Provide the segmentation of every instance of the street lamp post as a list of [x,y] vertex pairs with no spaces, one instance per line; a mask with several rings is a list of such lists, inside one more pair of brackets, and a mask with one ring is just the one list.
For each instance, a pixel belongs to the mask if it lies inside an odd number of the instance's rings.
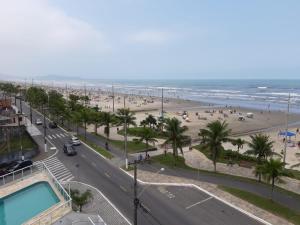
[[45,107],[43,103],[43,115],[44,123],[43,121],[44,127],[44,151],[47,152],[47,147],[46,132],[46,120],[45,111]]
[[22,156],[22,160],[23,158],[23,152],[22,139],[22,135],[20,123],[20,118],[23,118],[21,117],[20,117],[20,113],[17,114],[18,118],[17,116],[18,122],[19,133],[20,145],[20,149]]

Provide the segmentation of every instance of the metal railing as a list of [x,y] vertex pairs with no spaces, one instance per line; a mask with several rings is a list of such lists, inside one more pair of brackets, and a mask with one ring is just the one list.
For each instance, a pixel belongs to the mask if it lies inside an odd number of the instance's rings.
[[15,181],[22,180],[26,177],[27,177],[37,172],[45,172],[47,175],[51,183],[61,195],[64,199],[66,201],[62,204],[58,205],[49,211],[47,211],[36,216],[36,218],[33,218],[30,223],[25,223],[28,224],[32,225],[39,224],[37,225],[44,224],[51,224],[62,216],[71,209],[72,204],[72,200],[70,196],[67,192],[62,186],[52,173],[43,162],[39,162],[30,166],[22,168],[22,169],[14,171],[10,173],[0,176],[0,187],[2,184],[2,186]]
[[25,167],[21,169],[8,173],[4,175],[0,176],[0,186],[4,185],[17,180],[23,180],[24,178],[25,177],[33,174],[34,172],[39,171],[38,167],[35,166],[35,165],[32,165]]

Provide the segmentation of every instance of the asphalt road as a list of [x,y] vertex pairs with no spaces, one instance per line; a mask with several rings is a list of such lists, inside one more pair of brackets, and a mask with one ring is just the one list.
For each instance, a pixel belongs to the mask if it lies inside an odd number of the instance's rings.
[[[202,224],[221,225],[233,225],[231,224],[244,225],[261,224],[248,216],[217,200],[208,196],[200,191],[190,188],[174,187],[163,187],[151,186],[145,191],[141,197],[142,204],[149,210],[148,214],[139,208],[138,220],[139,224],[148,225],[154,224],[175,225],[197,225]],[[122,171],[107,160],[101,157],[85,146],[81,145],[76,147],[78,154],[72,157],[65,155],[62,150],[63,143],[67,143],[70,137],[60,128],[54,129],[47,129],[47,136],[52,137],[51,141],[55,147],[59,150],[56,156],[73,175],[75,180],[87,183],[97,188],[110,199],[111,202],[131,221],[133,221],[133,180]],[[28,115],[29,111],[28,107],[23,103],[23,112]],[[36,118],[42,117],[33,111],[34,122]],[[43,135],[43,127],[38,125],[38,128]],[[40,136],[41,140],[44,137]]]

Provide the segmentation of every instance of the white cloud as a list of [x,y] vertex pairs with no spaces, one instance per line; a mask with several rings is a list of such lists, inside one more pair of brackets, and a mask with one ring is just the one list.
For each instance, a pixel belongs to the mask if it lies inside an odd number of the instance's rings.
[[164,43],[170,40],[172,35],[168,32],[156,30],[144,30],[133,34],[133,35],[130,36],[130,40],[134,41],[135,42],[143,43],[158,44]]
[[[44,59],[44,61],[40,60],[41,63],[45,62],[45,59],[50,59],[54,56],[57,58],[65,56],[75,57],[84,54],[90,54],[95,55],[104,53],[109,51],[110,47],[104,35],[88,23],[73,17],[67,15],[61,10],[51,5],[51,1],[43,0],[0,0],[0,71],[11,73],[19,73],[18,67],[22,66],[28,68],[32,68],[34,60],[36,65],[40,59]],[[26,72],[33,72],[35,70]]]

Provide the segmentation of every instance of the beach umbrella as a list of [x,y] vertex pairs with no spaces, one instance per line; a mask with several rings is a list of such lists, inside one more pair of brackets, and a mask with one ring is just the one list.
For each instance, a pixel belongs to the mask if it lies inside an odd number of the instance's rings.
[[280,137],[281,136],[285,136],[289,137],[296,136],[296,133],[288,131],[286,132],[287,131],[283,131],[279,132]]

